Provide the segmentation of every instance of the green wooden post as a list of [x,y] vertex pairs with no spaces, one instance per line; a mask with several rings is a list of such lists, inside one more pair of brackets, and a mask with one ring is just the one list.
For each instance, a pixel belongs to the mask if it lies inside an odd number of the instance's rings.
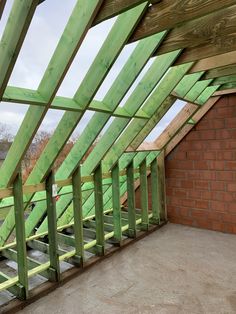
[[160,217],[160,221],[167,221],[167,217],[166,200],[165,178],[165,154],[164,149],[157,158],[158,174],[158,193],[159,199]]
[[119,169],[119,165],[118,163],[113,167],[112,172],[112,202],[113,208],[114,228],[114,238],[119,242],[121,242],[122,238],[122,233],[121,226],[122,228],[121,221],[121,215],[120,196],[120,186]]
[[149,225],[148,208],[148,189],[147,176],[147,172],[146,159],[144,159],[140,165],[140,169],[139,167],[140,173],[140,187],[141,205],[141,217],[142,221],[141,228],[143,230],[148,230]]
[[84,258],[84,254],[83,233],[83,222],[82,203],[82,199],[81,178],[81,169],[80,164],[75,171],[72,176],[73,196],[73,200],[74,222],[74,228],[75,246],[76,254],[75,259],[78,260],[80,266],[83,266]]
[[103,197],[102,176],[102,167],[101,162],[98,167],[95,169],[94,174],[94,188],[95,208],[96,229],[96,238],[97,242],[96,246],[98,255],[104,255],[105,251],[104,227],[103,206]]
[[17,174],[13,184],[13,188],[15,216],[15,223],[17,254],[18,273],[19,281],[20,286],[22,286],[19,292],[19,299],[26,299],[28,296],[28,272],[27,255],[25,237],[25,220],[24,215],[23,196],[22,179],[21,170]]
[[127,176],[127,192],[128,212],[128,220],[129,224],[128,235],[130,237],[136,237],[136,220],[135,201],[135,197],[134,178],[134,170],[133,161],[127,166],[126,170]]
[[151,198],[152,212],[153,216],[150,223],[159,224],[160,220],[160,212],[158,196],[158,168],[157,159],[155,158],[151,164]]
[[60,270],[58,254],[57,232],[56,213],[56,204],[54,192],[55,188],[55,183],[54,172],[50,171],[49,175],[48,175],[45,183],[46,185],[47,210],[48,228],[49,251],[50,264],[49,273],[49,277],[51,281],[59,281],[60,279]]

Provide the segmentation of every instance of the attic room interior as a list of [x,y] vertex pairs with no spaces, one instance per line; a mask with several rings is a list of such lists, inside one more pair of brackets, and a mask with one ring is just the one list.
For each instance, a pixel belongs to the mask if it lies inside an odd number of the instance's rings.
[[0,313],[148,313],[236,313],[236,235],[236,0],[71,0],[60,2],[53,0],[0,0],[0,274]]

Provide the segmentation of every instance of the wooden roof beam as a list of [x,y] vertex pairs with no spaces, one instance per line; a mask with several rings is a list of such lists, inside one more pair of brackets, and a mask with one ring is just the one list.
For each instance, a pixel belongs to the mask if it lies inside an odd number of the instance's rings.
[[236,41],[231,39],[235,37],[236,29],[236,5],[212,13],[200,18],[187,22],[176,28],[170,31],[162,45],[157,51],[157,54],[165,53],[177,49],[182,49],[186,48],[179,57],[176,62],[176,65],[199,60],[204,58],[221,54],[236,50]]
[[[0,42],[0,100],[1,99],[10,77],[21,48],[23,43],[28,29],[37,6],[38,2],[37,0],[16,0],[13,4],[7,23]],[[2,12],[5,5],[4,1],[0,3],[0,16]]]
[[214,96],[219,96],[231,94],[236,94],[236,88],[232,88],[234,89],[229,89],[217,91],[214,93]]
[[[100,10],[99,11],[93,23],[93,25],[95,25],[103,21],[118,15],[134,7],[147,1],[148,0],[104,0]],[[159,2],[162,0],[149,0],[150,3],[154,4]]]
[[[165,155],[167,156],[178,144],[188,133],[194,126],[195,125],[187,124],[185,120],[183,119],[179,119],[179,121],[175,120],[177,128],[175,130],[171,130],[173,131],[173,136],[171,136],[170,140],[167,141],[165,145]],[[205,105],[201,107],[200,108],[192,117],[196,123],[209,111],[220,98],[221,97],[211,97]],[[180,117],[181,116],[177,117],[180,118]]]
[[[213,73],[219,69],[225,67],[231,67],[231,65],[235,65],[236,63],[236,51],[232,51],[232,52],[225,53],[210,57],[206,58],[204,58],[196,62],[190,70],[189,73],[195,73],[195,72],[211,70],[214,71]],[[206,79],[211,78],[213,78],[212,75],[210,77],[206,77]],[[227,73],[222,75],[227,75],[228,73],[227,71]]]
[[208,0],[189,0],[185,1],[181,0],[165,0],[148,8],[147,12],[145,16],[140,22],[136,30],[130,40],[132,42],[151,35],[158,32],[168,29],[172,29],[181,24],[188,21],[191,21],[195,19],[231,6],[236,4],[236,0],[226,0],[222,1]]
[[220,78],[227,76],[236,75],[236,64],[232,65],[229,65],[208,70],[201,78],[202,79],[208,79],[215,78],[213,79]]

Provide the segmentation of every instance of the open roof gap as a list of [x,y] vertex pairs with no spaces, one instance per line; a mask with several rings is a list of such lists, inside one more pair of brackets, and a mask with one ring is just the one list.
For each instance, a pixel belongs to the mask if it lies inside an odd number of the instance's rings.
[[146,136],[145,142],[152,142],[157,139],[160,135],[165,129],[169,124],[183,108],[186,104],[186,102],[179,100],[177,100],[162,118],[152,131],[151,131],[147,137]]
[[151,58],[147,63],[145,67],[143,69],[130,88],[123,99],[122,100],[119,105],[119,107],[123,107],[128,99],[135,89],[142,79],[149,69],[153,63],[154,62],[154,58]]
[[96,100],[100,100],[102,101],[104,97],[114,82],[114,81],[120,72],[126,62],[127,61],[134,50],[137,44],[138,43],[131,43],[133,44],[126,45],[123,49],[116,61],[109,72],[109,73],[96,94],[95,97]]
[[8,0],[7,2],[6,0],[5,8],[4,8],[2,16],[0,20],[0,41],[5,28],[9,15],[14,1],[12,0]]
[[90,29],[85,38],[71,66],[57,94],[69,97],[73,97],[89,69],[92,63],[96,57],[109,32],[111,29],[116,19],[116,17],[101,23]]
[[9,85],[37,89],[56,47],[70,16],[76,1],[77,0],[69,0],[65,2],[63,1],[52,0],[50,1],[46,1],[37,7],[18,58],[9,82]]

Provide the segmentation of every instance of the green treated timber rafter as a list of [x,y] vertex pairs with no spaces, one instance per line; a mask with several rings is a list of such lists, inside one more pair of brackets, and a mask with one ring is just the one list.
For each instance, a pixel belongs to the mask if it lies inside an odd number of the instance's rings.
[[[143,5],[121,15],[116,22],[111,31],[79,89],[74,97],[79,97],[81,103],[85,104],[90,102],[108,71],[111,68],[103,67],[101,69],[101,60],[104,60],[104,56],[106,56],[108,62],[112,65],[117,57],[144,10],[147,5]],[[29,181],[37,179],[36,181],[41,180],[50,167],[59,153],[58,146],[62,149],[67,140],[82,116],[81,114],[76,115],[69,112],[67,112],[63,117],[54,134],[40,158],[29,179]],[[131,57],[117,81],[120,85],[121,93],[117,93],[117,86],[114,84],[112,88],[107,95],[107,100],[109,100],[110,106],[117,106],[120,101],[127,90],[148,60],[156,46],[164,34],[160,34],[149,40],[150,47],[145,49],[144,41],[140,43],[139,47],[141,51],[136,50]],[[80,150],[77,150],[77,157],[81,149],[85,152],[81,155],[81,159],[95,139],[99,133],[95,130],[93,132],[94,124],[89,128],[90,123],[86,129],[87,135],[83,138],[83,133],[79,140],[84,142],[85,147],[80,144]],[[95,119],[97,122],[95,125],[101,129],[109,119],[110,115],[102,113],[97,113]],[[123,86],[123,76],[129,80],[128,86]],[[112,45],[113,49],[108,49],[113,41],[116,37],[116,45]],[[127,77],[128,68],[135,66],[128,76]],[[48,159],[49,155],[51,160],[48,164]],[[59,175],[57,171],[56,178],[58,179]],[[139,55],[144,53],[143,58]],[[137,61],[135,63],[132,58]],[[136,58],[139,56],[140,60]],[[97,75],[94,74],[96,70]],[[47,162],[44,161],[46,157]],[[39,173],[36,172],[40,169]],[[87,92],[87,98],[85,96]]]
[[[0,42],[0,99],[2,98],[3,94],[8,82],[24,40],[28,29],[37,6],[38,2],[37,0],[25,0],[21,1],[19,0],[15,0],[8,20]],[[0,18],[3,9],[5,5],[4,0],[0,5]]]
[[[178,56],[179,52],[175,52],[165,56],[160,57],[154,63],[141,81],[136,88],[127,101],[124,107],[129,108],[129,112],[135,113],[139,108],[148,96],[170,66]],[[108,150],[112,144],[120,134],[125,126],[129,123],[130,119],[115,119],[104,135],[96,146],[91,154],[91,160],[89,156],[88,159],[82,168],[82,174],[87,173],[91,173],[99,162],[103,156]],[[64,176],[69,177],[74,168],[83,156],[84,155],[78,156],[79,149],[77,148],[81,147],[83,148],[86,144],[89,135],[88,132],[89,128],[84,131],[85,136],[83,138],[83,134],[74,146],[70,153],[64,161],[62,165],[59,169],[57,173],[57,178]],[[59,215],[64,208],[58,204],[57,210]],[[91,127],[93,127],[94,123],[90,123]],[[97,137],[97,132],[93,138],[93,139]],[[140,90],[139,86],[143,86]],[[95,125],[97,125],[99,120],[98,120]],[[90,148],[88,145],[86,149]]]
[[[154,92],[151,96],[147,101],[143,107],[145,112],[149,114],[156,114],[160,118],[162,115],[159,109],[169,94],[175,87],[193,64],[187,64],[177,69],[173,68],[167,73],[164,80],[159,84]],[[113,163],[112,163],[107,166],[106,159],[109,158],[109,154],[115,149],[115,151],[112,156],[112,161],[115,164],[127,147],[132,140],[140,131],[145,125],[140,121],[132,121],[128,128],[124,132],[121,137],[113,146],[107,154],[104,160],[104,165],[107,171],[112,167]],[[93,160],[93,166],[97,165],[94,159],[98,153],[100,144],[103,148],[105,143],[101,144],[103,140],[101,140],[86,161],[82,169],[83,176],[87,171],[91,171],[91,162]],[[121,125],[122,121],[118,121],[120,127],[122,131],[129,121],[126,122],[126,125]],[[106,134],[114,134],[109,128],[106,132]],[[167,107],[173,103],[166,101]],[[119,149],[120,154],[116,153]],[[86,167],[87,163],[89,165],[87,169]],[[166,109],[164,104],[162,107]],[[101,159],[101,155],[97,158]],[[114,120],[112,124],[114,126]],[[128,135],[126,133],[128,129]],[[94,157],[92,155],[94,151]],[[91,155],[91,161],[89,160]],[[108,149],[111,147],[109,145]],[[95,152],[96,148],[98,150]],[[86,207],[84,210],[86,211]]]
[[[19,130],[4,162],[0,170],[0,186],[5,187],[10,184],[23,157],[42,121],[64,77],[90,26],[102,2],[98,0],[91,1],[78,1],[67,24],[63,34],[54,53],[38,89],[39,94],[48,101],[48,106],[44,108],[31,106],[28,110]],[[11,210],[0,229],[0,245],[4,244],[12,230],[14,226],[14,217],[13,210]],[[80,20],[79,26],[76,21]]]
[[[135,151],[154,127],[156,126],[157,122],[157,117],[155,116],[149,120],[146,125],[137,136],[130,145],[131,149]],[[199,103],[205,103],[211,96],[214,92],[214,89],[211,87],[206,88],[202,93],[201,87],[200,90],[198,84],[197,85],[196,83],[194,88],[199,91],[198,92],[192,93],[192,99],[193,99],[197,98]],[[187,85],[182,85],[183,89],[183,92],[187,93],[186,86]],[[191,80],[189,80],[189,86],[191,86]],[[106,194],[110,194],[110,199],[111,197],[111,193],[110,191]],[[178,91],[181,93],[181,90]]]
[[[0,186],[3,187],[9,185],[14,177],[17,167],[22,159],[46,113],[69,67],[73,60],[75,55],[79,48],[102,2],[98,0],[91,1],[78,1],[71,15],[59,42],[38,88],[38,92],[43,98],[47,100],[48,105],[44,108],[31,106],[28,110],[14,141],[4,162],[0,170]],[[80,20],[79,24],[76,22]],[[16,159],[15,156],[19,156]]]

